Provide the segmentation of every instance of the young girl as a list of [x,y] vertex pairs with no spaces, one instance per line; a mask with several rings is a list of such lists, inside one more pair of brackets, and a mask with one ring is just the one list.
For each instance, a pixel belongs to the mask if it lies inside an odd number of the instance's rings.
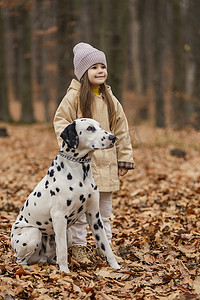
[[[92,118],[99,122],[102,128],[112,132],[117,138],[116,145],[111,149],[101,150],[95,151],[92,160],[92,170],[94,178],[100,192],[100,210],[106,233],[111,246],[112,233],[111,232],[110,220],[112,209],[112,192],[119,190],[119,176],[125,175],[129,169],[134,169],[132,153],[132,148],[130,140],[127,121],[121,105],[112,93],[111,88],[105,84],[107,77],[107,64],[105,54],[97,49],[86,43],[79,43],[73,48],[74,56],[74,71],[78,81],[73,79],[65,95],[56,112],[54,120],[54,127],[60,147],[62,142],[60,136],[65,127],[75,119],[85,117]],[[72,237],[72,255],[78,262],[87,264],[91,263],[87,251],[86,244],[87,224],[85,214],[79,218],[79,219],[70,229]],[[97,249],[97,253],[100,254],[100,249]]]

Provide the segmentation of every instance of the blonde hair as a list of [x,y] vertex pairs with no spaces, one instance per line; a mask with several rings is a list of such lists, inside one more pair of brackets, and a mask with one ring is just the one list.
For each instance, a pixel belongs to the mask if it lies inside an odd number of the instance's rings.
[[[80,80],[81,85],[80,94],[80,107],[83,117],[85,117],[92,118],[93,116],[92,111],[93,113],[93,103],[94,95],[91,90],[90,85],[90,83],[88,77],[88,72],[86,72],[82,77]],[[110,130],[112,130],[116,121],[116,113],[114,104],[112,99],[109,93],[105,83],[104,83],[100,86],[100,90],[103,96],[104,101],[107,105],[109,120],[110,126]]]

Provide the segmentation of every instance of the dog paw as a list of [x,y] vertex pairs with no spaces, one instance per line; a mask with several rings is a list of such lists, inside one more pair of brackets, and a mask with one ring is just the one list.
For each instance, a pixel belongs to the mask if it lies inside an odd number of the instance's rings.
[[115,261],[115,262],[110,263],[110,265],[113,269],[118,270],[122,269],[121,268],[119,264]]
[[70,273],[70,271],[68,267],[66,266],[59,266],[60,271],[64,273]]

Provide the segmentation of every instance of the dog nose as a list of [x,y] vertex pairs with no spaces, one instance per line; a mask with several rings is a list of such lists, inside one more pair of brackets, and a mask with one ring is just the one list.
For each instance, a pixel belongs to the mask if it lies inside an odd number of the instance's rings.
[[109,135],[108,139],[114,143],[112,144],[114,144],[116,140],[116,136],[114,135]]

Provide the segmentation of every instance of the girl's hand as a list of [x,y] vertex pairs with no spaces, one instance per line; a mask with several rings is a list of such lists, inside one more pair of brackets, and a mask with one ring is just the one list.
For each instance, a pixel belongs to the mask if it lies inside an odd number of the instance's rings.
[[124,176],[128,171],[128,169],[122,168],[118,168],[118,176],[121,177],[119,176]]

